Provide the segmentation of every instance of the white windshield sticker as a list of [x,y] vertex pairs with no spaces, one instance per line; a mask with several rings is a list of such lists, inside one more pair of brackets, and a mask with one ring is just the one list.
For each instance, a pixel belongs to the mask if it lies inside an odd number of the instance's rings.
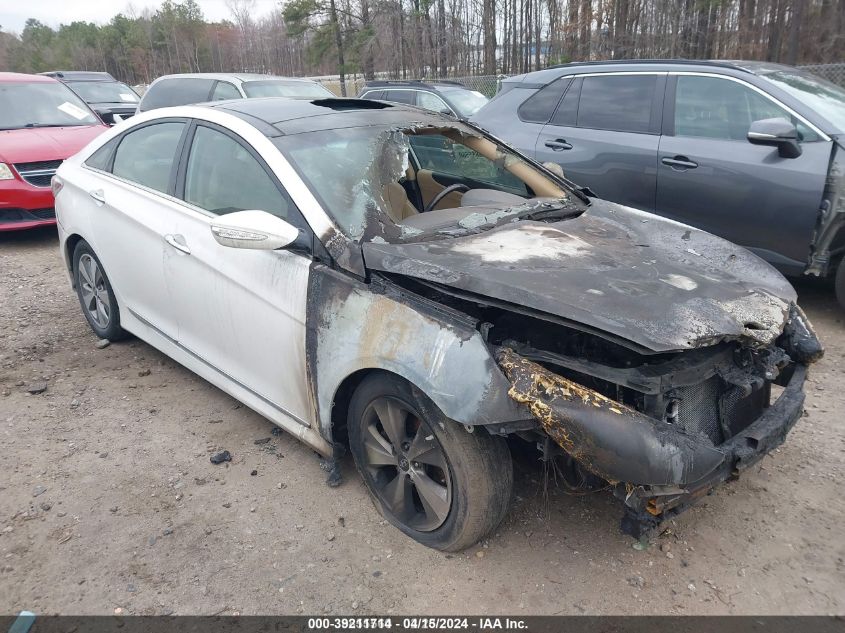
[[128,93],[120,93],[120,98],[124,101],[131,102],[135,102],[136,98],[134,94]]
[[69,102],[65,102],[60,105],[56,108],[67,114],[77,119],[77,120],[81,120],[89,117],[89,113],[77,106]]

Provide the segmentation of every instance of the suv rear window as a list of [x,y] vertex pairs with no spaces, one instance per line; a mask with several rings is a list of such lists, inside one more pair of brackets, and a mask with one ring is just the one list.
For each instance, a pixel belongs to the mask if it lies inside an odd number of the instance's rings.
[[174,78],[162,80],[152,85],[143,98],[139,107],[140,112],[163,107],[200,103],[208,101],[210,92],[215,80],[200,78]]
[[578,111],[577,126],[583,128],[645,133],[649,131],[653,101],[657,80],[656,75],[612,75],[584,77]]

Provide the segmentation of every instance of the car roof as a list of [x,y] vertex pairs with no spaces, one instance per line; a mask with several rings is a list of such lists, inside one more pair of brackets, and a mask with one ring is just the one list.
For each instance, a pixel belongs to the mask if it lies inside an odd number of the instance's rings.
[[396,126],[411,127],[415,125],[454,125],[454,119],[416,107],[371,100],[350,98],[292,99],[281,97],[267,97],[224,101],[201,104],[196,107],[223,109],[251,123],[266,135],[271,137],[323,130],[367,126]]
[[42,75],[7,72],[0,72],[0,82],[15,83],[43,83],[58,82],[54,78]]
[[280,80],[316,83],[309,79],[303,78],[277,76],[267,74],[251,73],[184,73],[180,74],[173,74],[161,76],[155,80],[157,82],[164,79],[196,78],[203,79],[211,79],[221,81],[230,81],[243,82],[269,80]]
[[574,74],[601,72],[671,71],[677,70],[709,72],[726,71],[726,74],[740,74],[744,73],[762,76],[768,73],[795,69],[790,66],[768,62],[741,60],[705,60],[683,59],[627,59],[621,60],[584,61],[557,65],[541,70],[506,78],[503,82],[547,83],[570,71]]
[[117,81],[109,72],[89,71],[47,71],[39,74],[56,78],[62,80],[85,81],[116,82]]

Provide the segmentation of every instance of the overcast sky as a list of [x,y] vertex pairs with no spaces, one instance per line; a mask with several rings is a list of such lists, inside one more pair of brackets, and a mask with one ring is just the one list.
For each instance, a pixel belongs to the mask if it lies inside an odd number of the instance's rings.
[[[60,24],[75,21],[83,21],[101,24],[109,22],[116,13],[127,13],[130,6],[139,14],[145,7],[156,8],[161,5],[161,0],[135,0],[131,3],[127,0],[0,0],[0,25],[3,31],[20,33],[24,26],[26,19],[32,17],[54,28]],[[224,0],[196,0],[207,20],[231,19],[231,15]],[[272,10],[278,0],[256,0],[256,16],[264,16]]]

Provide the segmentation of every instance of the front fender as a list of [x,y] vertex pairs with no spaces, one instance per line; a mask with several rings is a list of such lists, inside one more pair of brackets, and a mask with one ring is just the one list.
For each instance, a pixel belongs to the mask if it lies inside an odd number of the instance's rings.
[[530,419],[530,413],[507,396],[510,385],[472,321],[430,301],[391,285],[366,284],[321,265],[315,265],[311,271],[308,296],[306,352],[310,383],[322,435],[331,440],[331,410],[338,388],[348,376],[362,369],[380,369],[402,376],[426,394],[447,417],[466,425],[481,425]]

